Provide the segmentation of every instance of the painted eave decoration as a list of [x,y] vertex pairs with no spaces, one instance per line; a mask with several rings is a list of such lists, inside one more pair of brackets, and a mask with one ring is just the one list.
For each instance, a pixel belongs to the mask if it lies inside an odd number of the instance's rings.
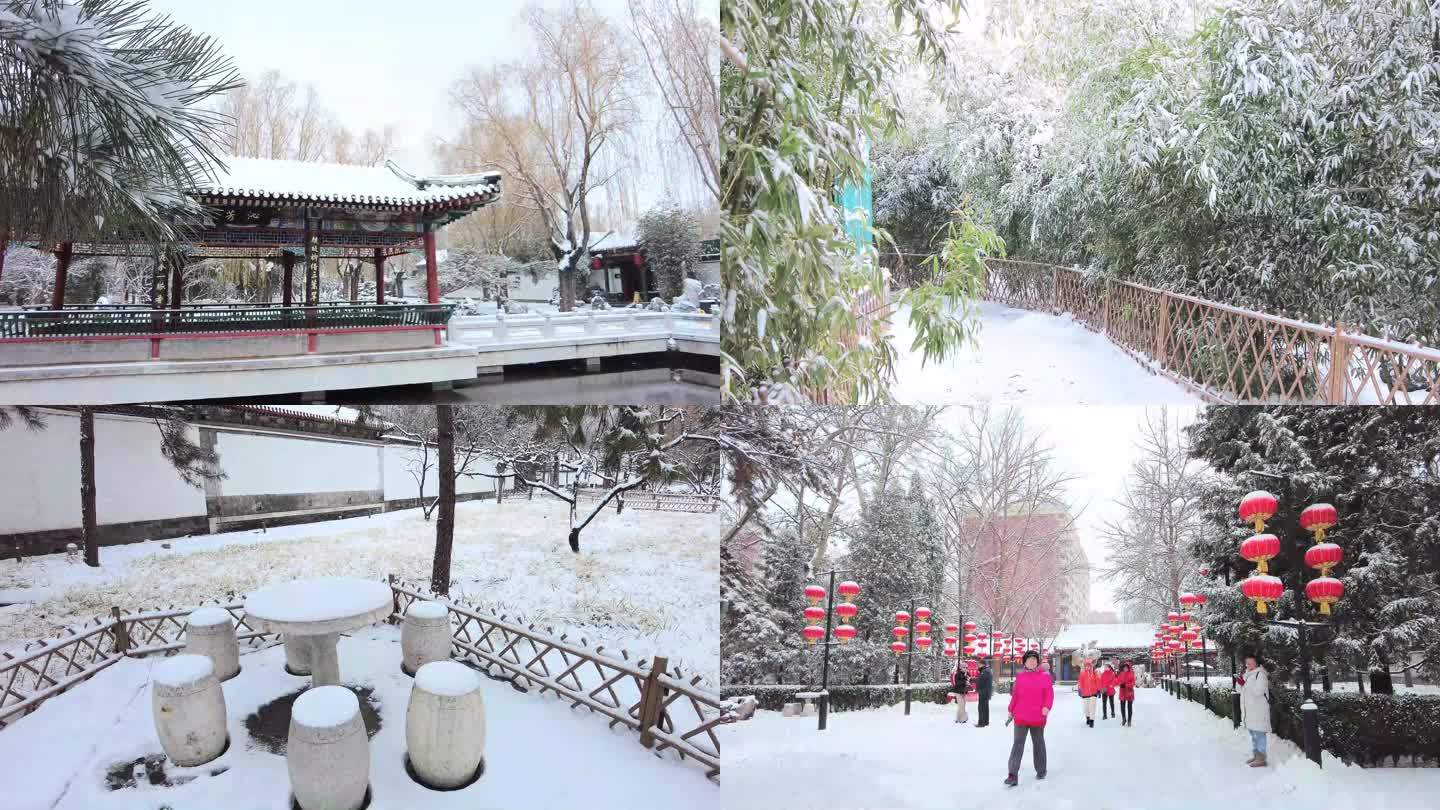
[[474,174],[421,177],[410,174],[389,160],[383,167],[234,157],[226,157],[223,166],[212,166],[208,181],[191,191],[201,200],[221,203],[262,204],[280,203],[379,206],[419,211],[460,208],[476,208],[495,202],[500,195],[502,174],[493,171]]

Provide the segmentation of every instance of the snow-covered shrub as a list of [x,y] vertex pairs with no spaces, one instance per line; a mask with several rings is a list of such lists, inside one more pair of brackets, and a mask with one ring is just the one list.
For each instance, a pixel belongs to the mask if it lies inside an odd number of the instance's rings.
[[665,312],[670,310],[670,306],[665,303],[660,297],[653,297],[644,307],[647,311],[656,312]]
[[531,310],[526,304],[506,299],[503,305],[505,314],[522,314],[527,313]]
[[[1321,747],[1349,764],[1356,763],[1367,766],[1383,765],[1388,758],[1393,765],[1402,757],[1420,757],[1427,761],[1434,759],[1440,764],[1440,695],[1381,695],[1350,693],[1327,693],[1315,691],[1312,698],[1319,708]],[[1303,692],[1295,689],[1272,689],[1270,693],[1272,727],[1277,735],[1303,747],[1303,729],[1300,706],[1303,701]]]
[[606,296],[598,293],[593,295],[589,302],[589,304],[592,310],[607,310],[612,308]]
[[[832,684],[828,688],[830,696],[829,707],[832,712],[891,706],[904,701],[904,684],[849,686]],[[745,684],[721,686],[721,698],[753,695],[758,700],[760,709],[780,711],[786,702],[794,702],[796,693],[817,690],[816,684],[798,684],[764,685]],[[948,682],[912,683],[911,703],[932,703],[943,704],[951,687]]]

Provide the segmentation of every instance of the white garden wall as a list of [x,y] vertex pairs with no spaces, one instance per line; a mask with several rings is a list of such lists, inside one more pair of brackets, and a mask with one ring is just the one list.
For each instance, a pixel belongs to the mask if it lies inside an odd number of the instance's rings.
[[289,435],[242,432],[221,428],[217,432],[216,445],[226,477],[220,484],[222,495],[255,495],[362,490],[381,490],[381,444],[351,440],[330,440]]
[[[41,410],[48,427],[34,432],[17,423],[0,433],[0,458],[7,460],[0,468],[0,535],[71,528],[80,526],[79,459],[79,415],[71,412]],[[124,523],[186,517],[202,517],[206,514],[205,491],[186,484],[160,453],[160,433],[153,420],[98,414],[95,420],[96,492],[97,521],[101,524]],[[191,440],[197,440],[197,432],[191,428]]]

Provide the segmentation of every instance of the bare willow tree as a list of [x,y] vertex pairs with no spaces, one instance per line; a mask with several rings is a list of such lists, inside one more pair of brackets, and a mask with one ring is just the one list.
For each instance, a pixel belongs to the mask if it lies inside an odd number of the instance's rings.
[[719,200],[719,34],[717,25],[699,14],[696,0],[629,0],[632,29],[638,41],[650,74],[658,89],[676,134],[691,155],[707,190],[716,204]]
[[1039,635],[1053,631],[1054,618],[1041,608],[1050,601],[1057,577],[1067,575],[1076,557],[1068,552],[1077,540],[1074,517],[1066,505],[1066,489],[1075,478],[1058,468],[1051,448],[1026,426],[1020,411],[1008,408],[998,414],[985,405],[967,410],[947,452],[958,464],[942,477],[941,501],[947,527],[947,545],[956,555],[953,567],[957,603],[969,615],[981,615],[1005,631]]
[[1176,605],[1185,578],[1197,565],[1186,549],[1205,531],[1201,501],[1207,474],[1203,464],[1191,458],[1187,438],[1165,408],[1146,414],[1137,443],[1140,453],[1126,479],[1124,493],[1117,502],[1123,510],[1121,519],[1106,522],[1102,532],[1108,550],[1106,563],[1100,570],[1100,580],[1115,584],[1116,600],[1133,616],[1157,620]]
[[215,40],[195,32],[133,0],[92,0],[83,4],[48,0],[0,0],[0,199],[0,245],[12,234],[42,242],[68,240],[110,229],[127,229],[155,241],[174,241],[178,225],[195,221],[203,212],[183,191],[194,186],[219,151],[224,118],[205,104],[238,84],[237,74]]
[[452,96],[468,120],[466,124],[491,131],[496,151],[487,158],[506,174],[513,204],[524,205],[538,214],[552,243],[560,281],[560,309],[567,312],[574,308],[578,275],[588,254],[592,197],[629,168],[628,138],[639,117],[639,62],[613,22],[598,13],[587,0],[570,0],[560,9],[531,6],[521,15],[533,42],[527,58],[487,68],[474,67],[453,86]]

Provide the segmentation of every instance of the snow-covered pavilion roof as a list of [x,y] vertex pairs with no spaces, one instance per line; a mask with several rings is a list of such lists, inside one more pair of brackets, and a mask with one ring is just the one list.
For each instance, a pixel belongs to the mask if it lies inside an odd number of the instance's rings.
[[192,191],[200,195],[299,203],[340,203],[410,207],[474,203],[486,205],[500,195],[501,175],[497,172],[417,178],[389,161],[383,166],[368,166],[237,157],[225,157],[223,166],[212,166],[210,181]]
[[1155,625],[1150,623],[1121,623],[1117,624],[1073,624],[1065,627],[1057,637],[1053,645],[1058,650],[1077,649],[1094,641],[1099,649],[1140,649],[1149,648],[1154,640]]
[[632,249],[639,245],[638,237],[633,232],[612,230],[608,232],[589,232],[589,248],[592,253],[618,249]]

